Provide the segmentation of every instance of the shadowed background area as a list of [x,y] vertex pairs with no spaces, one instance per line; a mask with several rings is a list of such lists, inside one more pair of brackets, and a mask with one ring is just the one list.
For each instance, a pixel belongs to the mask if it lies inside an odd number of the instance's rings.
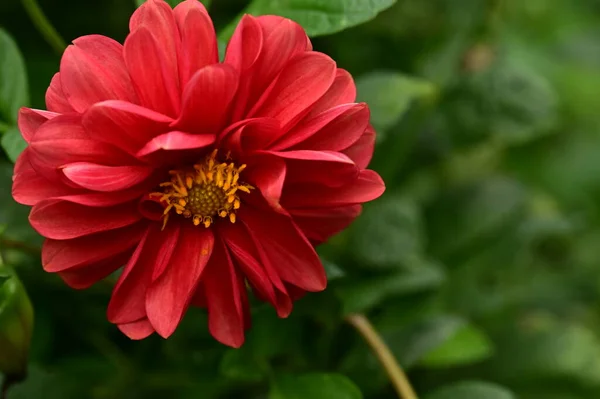
[[[355,77],[360,101],[368,102],[378,138],[372,167],[386,180],[387,190],[381,199],[366,205],[363,214],[351,227],[319,248],[331,281],[327,291],[300,299],[289,319],[279,320],[272,308],[253,302],[254,325],[242,350],[227,349],[208,335],[205,312],[192,308],[173,337],[165,341],[155,335],[141,342],[128,341],[105,317],[114,277],[81,292],[70,289],[57,276],[42,272],[39,256],[41,238],[28,226],[27,209],[14,203],[10,193],[13,159],[23,147],[14,130],[16,104],[44,108],[44,92],[59,66],[60,56],[33,25],[24,7],[32,1],[4,0],[0,4],[0,28],[14,40],[24,59],[29,95],[8,103],[1,90],[14,80],[16,62],[0,39],[0,132],[5,153],[0,156],[0,250],[5,263],[12,266],[29,295],[35,311],[35,327],[30,349],[29,378],[10,389],[7,399],[227,398],[270,399],[380,399],[396,397],[382,368],[359,335],[343,320],[348,313],[366,313],[405,369],[420,398],[431,399],[597,399],[600,392],[600,0],[291,0],[253,1],[249,11],[278,13],[297,19],[313,37],[314,49],[327,53]],[[84,34],[103,34],[124,42],[135,0],[42,0],[38,3],[61,37],[68,42]],[[248,0],[213,0],[209,9],[219,33],[248,6]],[[372,21],[367,13],[352,12],[363,4],[373,8]],[[2,331],[2,290],[0,285],[0,335]]]

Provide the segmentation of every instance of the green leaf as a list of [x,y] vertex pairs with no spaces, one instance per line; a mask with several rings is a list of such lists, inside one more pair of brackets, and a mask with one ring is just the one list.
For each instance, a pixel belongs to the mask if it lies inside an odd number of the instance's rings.
[[437,91],[436,87],[428,81],[394,72],[377,71],[363,76],[358,79],[356,83],[358,96],[358,100],[367,103],[371,111],[371,122],[378,132],[378,140],[384,140],[384,132],[396,124],[409,108],[412,102],[416,100],[432,100],[436,97]]
[[403,266],[409,266],[422,256],[423,248],[423,229],[420,210],[414,202],[407,198],[394,194],[388,194],[376,202],[367,206],[362,215],[352,227],[352,250],[360,264],[370,268],[375,267],[381,269],[396,269]]
[[17,127],[10,127],[3,135],[1,139],[1,143],[2,147],[6,152],[8,156],[11,161],[15,162],[17,158],[23,150],[27,147],[27,143],[26,143]]
[[8,34],[4,30],[0,29],[0,122],[10,125],[16,125],[17,120],[18,110],[29,103],[28,88],[26,70],[23,58],[16,44]]
[[428,317],[399,330],[382,333],[385,339],[393,353],[404,367],[410,367],[418,363],[425,355],[441,346],[453,337],[467,323],[463,318],[451,315],[439,315]]
[[429,240],[436,256],[441,258],[452,255],[456,252],[467,252],[471,248],[491,240],[495,242],[501,232],[513,227],[521,219],[525,209],[527,196],[526,190],[520,182],[501,176],[490,176],[486,180],[463,186],[445,193],[439,197],[439,203],[432,207],[430,218],[433,224],[428,231],[430,235]]
[[453,336],[444,343],[428,353],[425,356],[420,362],[421,365],[432,368],[440,368],[457,366],[474,363],[490,357],[493,352],[493,345],[491,341],[483,331],[472,325],[468,324],[456,331]]
[[450,386],[444,387],[425,397],[425,399],[516,399],[516,396],[512,394],[509,390],[498,385],[485,382],[470,381],[466,382],[460,382]]
[[245,349],[245,346],[240,349],[229,349],[225,354],[220,365],[220,370],[223,375],[234,380],[248,382],[259,382],[264,379],[267,374],[269,365],[264,358],[260,358],[254,355],[253,351]]
[[233,380],[248,382],[258,382],[264,380],[270,373],[269,359],[284,354],[290,356],[290,348],[299,347],[301,326],[296,317],[281,319],[271,307],[266,305],[259,307],[253,311],[252,318],[253,328],[247,333],[246,342],[241,348],[228,350],[220,361],[220,373]]
[[[549,381],[555,381],[561,379],[569,381],[577,381],[584,385],[595,386],[600,386],[600,341],[594,329],[578,323],[568,322],[563,319],[544,313],[534,313],[521,320],[521,325],[515,325],[504,332],[503,339],[498,342],[498,348],[492,372],[500,378],[513,378],[517,376],[525,380],[543,379]],[[514,353],[518,353],[521,360],[515,364],[514,359]]]
[[20,376],[24,373],[27,366],[27,362],[33,327],[33,307],[23,285],[12,269],[5,265],[0,265],[0,349],[0,373],[12,374]]
[[536,138],[554,126],[557,119],[558,98],[556,93],[546,78],[526,64],[518,57],[502,57],[489,68],[466,75],[458,82],[458,86],[448,95],[451,99],[446,110],[455,128],[455,140],[462,142],[476,141],[492,136],[502,142],[510,144],[519,144]]
[[[309,36],[313,37],[335,33],[350,27],[361,24],[375,18],[379,13],[393,5],[397,0],[371,0],[367,1],[345,0],[253,0],[243,13],[254,15],[280,15],[291,19],[303,26]],[[225,40],[231,37],[239,18],[224,29],[220,37]]]
[[35,365],[29,367],[27,379],[11,387],[7,395],[7,399],[26,399],[33,398],[56,399],[63,399],[69,396],[64,383],[55,373],[51,373]]
[[[166,0],[167,3],[173,8],[185,0]],[[204,4],[206,8],[208,8],[213,0],[200,0],[200,2]],[[134,0],[136,5],[139,7],[141,5],[146,1],[144,0]]]
[[424,262],[408,270],[401,271],[393,274],[387,274],[375,277],[365,278],[360,278],[355,281],[348,282],[343,284],[337,288],[337,295],[341,298],[343,305],[343,310],[345,314],[356,312],[364,312],[378,305],[386,299],[402,295],[406,295],[426,290],[434,289],[442,284],[445,278],[444,272],[439,265],[431,263]]
[[326,272],[328,281],[330,281],[344,277],[346,274],[344,270],[341,267],[334,263],[323,259],[322,258],[322,262]]
[[278,377],[271,388],[268,399],[361,399],[363,395],[355,384],[346,377],[340,374],[312,373],[314,374],[294,375],[283,375]]

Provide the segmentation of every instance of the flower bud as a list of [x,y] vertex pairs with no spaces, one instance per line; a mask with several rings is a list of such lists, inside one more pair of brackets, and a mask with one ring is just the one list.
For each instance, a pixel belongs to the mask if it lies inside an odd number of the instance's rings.
[[5,266],[0,265],[0,373],[4,373],[5,375],[17,377],[25,374],[27,365],[33,326],[33,309],[28,296],[23,286],[17,276],[12,270]]

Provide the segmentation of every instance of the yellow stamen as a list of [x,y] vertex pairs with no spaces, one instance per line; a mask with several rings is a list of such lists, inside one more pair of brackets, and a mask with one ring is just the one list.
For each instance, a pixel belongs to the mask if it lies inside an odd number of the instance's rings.
[[[238,191],[248,194],[255,188],[248,184],[239,182],[240,172],[246,168],[245,163],[237,168],[234,162],[219,162],[217,158],[218,151],[215,150],[201,162],[187,169],[169,171],[169,181],[160,184],[161,192],[152,192],[148,196],[158,198],[160,202],[164,204],[163,229],[166,225],[171,211],[190,219],[195,226],[202,224],[206,229],[216,222],[212,217],[228,218],[231,223],[235,223],[237,219],[236,214],[242,203]],[[230,156],[225,159],[230,161]]]

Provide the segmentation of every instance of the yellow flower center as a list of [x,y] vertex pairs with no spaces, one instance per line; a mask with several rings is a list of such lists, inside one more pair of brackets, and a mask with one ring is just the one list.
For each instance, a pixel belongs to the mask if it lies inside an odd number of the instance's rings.
[[186,218],[190,218],[195,226],[202,224],[207,228],[215,221],[214,217],[228,218],[231,223],[235,223],[237,210],[241,207],[239,192],[249,193],[254,187],[239,181],[240,174],[246,167],[245,163],[238,167],[232,162],[219,163],[216,159],[218,149],[214,150],[204,161],[188,169],[170,171],[171,178],[169,182],[162,183],[163,192],[156,192],[149,195],[159,197],[161,202],[167,204],[164,210],[163,229],[172,211]]

